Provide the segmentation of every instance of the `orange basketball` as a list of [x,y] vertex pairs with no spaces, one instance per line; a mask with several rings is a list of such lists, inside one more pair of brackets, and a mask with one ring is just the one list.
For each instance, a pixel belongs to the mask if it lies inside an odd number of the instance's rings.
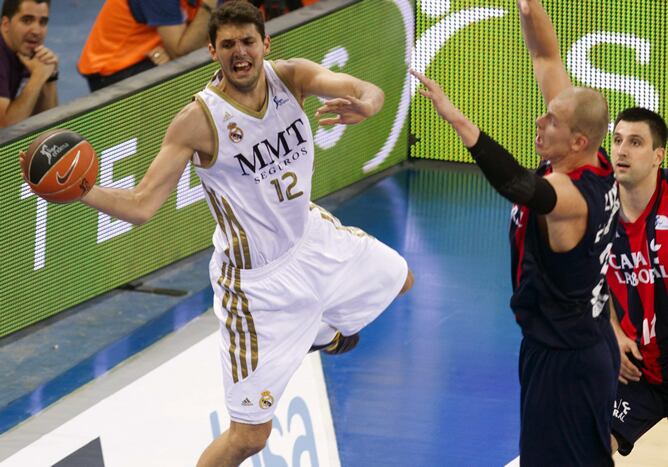
[[78,200],[90,190],[95,183],[99,165],[95,151],[88,141],[78,134],[72,131],[64,129],[55,129],[42,134],[33,141],[26,152],[27,156],[23,168],[25,177],[34,193],[49,201],[59,203],[66,203]]

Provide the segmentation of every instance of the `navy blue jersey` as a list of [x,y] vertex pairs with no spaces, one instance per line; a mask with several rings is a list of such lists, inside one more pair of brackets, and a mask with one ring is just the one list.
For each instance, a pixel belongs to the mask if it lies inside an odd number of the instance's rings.
[[655,384],[668,383],[668,178],[668,169],[659,170],[657,188],[644,212],[635,222],[620,221],[613,246],[607,278],[621,326],[627,336],[636,341],[643,356],[643,360],[639,365],[648,382]]
[[[605,275],[608,265],[608,257],[616,226],[619,207],[616,184],[611,165],[603,149],[599,149],[598,157],[601,167],[583,166],[568,174],[586,201],[588,208],[587,228],[584,236],[577,246],[568,252],[556,253],[551,250],[547,241],[540,232],[537,215],[525,206],[513,205],[510,229],[513,291],[511,306],[524,335],[548,347],[570,349],[588,347],[602,340],[601,327],[609,318],[607,307],[608,296]],[[552,170],[548,163],[538,168],[538,175],[545,175]]]

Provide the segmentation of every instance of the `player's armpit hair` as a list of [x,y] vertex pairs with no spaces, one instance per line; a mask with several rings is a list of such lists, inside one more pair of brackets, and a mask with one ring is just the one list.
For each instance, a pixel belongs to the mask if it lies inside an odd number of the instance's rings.
[[511,202],[526,206],[540,214],[548,214],[554,209],[557,199],[555,190],[548,181],[521,166],[509,152],[502,146],[482,131],[475,145],[468,149],[485,176],[496,191]]

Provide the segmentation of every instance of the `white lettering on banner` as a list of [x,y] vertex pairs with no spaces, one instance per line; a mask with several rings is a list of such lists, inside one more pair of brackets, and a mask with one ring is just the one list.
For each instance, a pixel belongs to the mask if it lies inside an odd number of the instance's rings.
[[[176,356],[135,379],[142,362],[128,361],[104,375],[106,383],[120,389],[79,413],[68,413],[70,418],[1,462],[3,467],[45,466],[55,464],[93,441],[98,439],[105,467],[149,466],[172,467],[193,466],[204,449],[213,438],[229,426],[229,417],[224,405],[218,331],[214,331]],[[307,356],[290,381],[276,408],[272,432],[266,449],[254,458],[244,461],[242,467],[297,466],[340,466],[331,414],[319,355],[315,353]],[[91,384],[66,397],[64,403],[80,406],[82,400],[95,400],[95,384]],[[28,420],[13,430],[29,440],[36,427]],[[57,419],[58,407],[47,408],[35,422],[40,423],[44,419]]]
[[423,14],[432,17],[437,18],[446,14],[449,12],[451,6],[450,4],[450,0],[422,0],[420,3],[421,10]]
[[[391,131],[383,146],[375,156],[363,165],[363,172],[367,173],[375,169],[383,163],[390,154],[402,132],[410,108],[411,94],[411,77],[407,72],[404,83],[400,100]],[[414,27],[415,16],[412,9],[411,3],[406,0],[395,0],[395,3],[401,13],[404,27],[404,33],[406,38],[404,59],[407,67],[411,66],[411,54],[413,49]]]
[[[47,210],[48,202],[41,198],[37,197],[36,208],[35,238],[34,259],[33,270],[37,270],[43,268],[45,265],[45,255],[47,224]],[[21,185],[21,199],[26,199],[34,195],[27,182]]]
[[[405,60],[407,66],[411,66],[420,73],[424,73],[443,46],[454,34],[470,25],[489,19],[502,17],[507,13],[505,9],[478,7],[458,11],[447,16],[423,33],[413,48],[412,39],[414,35],[414,17],[410,3],[405,0],[394,0],[402,14],[406,39],[406,51]],[[407,73],[402,92],[400,102],[390,134],[384,145],[376,155],[363,166],[363,171],[367,173],[377,168],[387,159],[400,135],[410,108],[411,97],[418,91],[418,80]],[[450,12],[450,1],[431,0],[421,3],[422,12],[431,16],[441,16]]]
[[[447,16],[424,32],[417,41],[413,52],[412,65],[415,70],[424,74],[434,58],[440,51],[448,40],[449,40],[459,31],[469,26],[488,19],[496,18],[500,18],[506,15],[506,10],[499,8],[495,8],[476,7],[458,11]],[[416,78],[411,78],[411,96],[416,94],[419,82]],[[438,13],[447,13],[450,9],[439,8]]]
[[[314,142],[320,149],[329,149],[336,145],[343,135],[346,129],[346,125],[335,125],[328,129],[323,127],[319,127],[314,137]],[[346,49],[342,47],[337,47],[326,53],[321,63],[322,66],[330,69],[335,66],[341,69],[345,66],[349,59],[349,55]],[[327,99],[319,98],[322,103]]]
[[176,201],[176,208],[177,210],[195,203],[204,200],[204,192],[201,183],[197,183],[193,188],[190,182],[193,170],[190,162],[189,161],[186,167],[180,178],[177,186]]
[[[137,137],[130,140],[117,145],[101,152],[100,157],[100,185],[106,187],[113,188],[130,189],[135,186],[134,177],[130,175],[115,181],[113,179],[113,163],[136,154],[137,148]],[[101,243],[131,230],[133,224],[120,220],[114,220],[109,215],[99,212],[98,217],[97,244]]]
[[649,64],[651,52],[651,43],[646,40],[635,35],[617,32],[607,32],[601,31],[585,35],[573,44],[567,55],[567,67],[576,78],[588,86],[604,89],[609,89],[630,95],[634,98],[636,105],[655,111],[658,110],[660,99],[658,91],[651,83],[634,77],[607,72],[597,68],[591,63],[590,53],[593,48],[602,44],[609,44],[623,46],[634,50],[636,60],[643,65]]
[[[302,397],[296,396],[289,403],[287,419],[287,426],[282,425],[280,418],[275,416],[272,420],[272,434],[263,450],[249,459],[254,467],[287,467],[293,465],[301,465],[303,461],[302,457],[308,457],[309,465],[316,467],[320,465],[315,434],[313,424],[308,406]],[[218,413],[211,413],[210,419],[212,424],[213,439],[217,438],[222,431],[222,427],[220,427]],[[274,452],[275,444],[279,447]],[[288,451],[284,450],[287,445]],[[287,403],[286,399],[283,403]]]

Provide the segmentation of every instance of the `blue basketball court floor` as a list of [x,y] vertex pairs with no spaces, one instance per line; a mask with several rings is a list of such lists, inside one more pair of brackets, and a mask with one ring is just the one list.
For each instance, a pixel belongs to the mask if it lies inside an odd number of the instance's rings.
[[[415,276],[415,287],[406,295],[398,298],[376,321],[363,330],[360,344],[353,352],[338,356],[321,355],[321,359],[341,466],[504,466],[518,456],[519,390],[517,367],[520,332],[509,309],[510,286],[507,229],[510,204],[495,194],[474,166],[428,162],[406,164],[369,186],[358,187],[319,201],[345,224],[357,226],[398,250],[407,260]],[[143,280],[159,289],[188,289],[186,296],[117,291],[87,303],[35,329],[0,343],[0,370],[5,376],[0,384],[0,440],[0,465],[12,455],[81,410],[72,400],[82,393],[77,389],[92,380],[104,380],[109,368],[143,364],[150,368],[169,356],[156,356],[168,338],[188,335],[211,321],[211,291],[206,287],[208,252],[204,252]],[[122,381],[101,390],[108,395],[125,385]],[[57,465],[70,467],[94,465],[72,460]]]

